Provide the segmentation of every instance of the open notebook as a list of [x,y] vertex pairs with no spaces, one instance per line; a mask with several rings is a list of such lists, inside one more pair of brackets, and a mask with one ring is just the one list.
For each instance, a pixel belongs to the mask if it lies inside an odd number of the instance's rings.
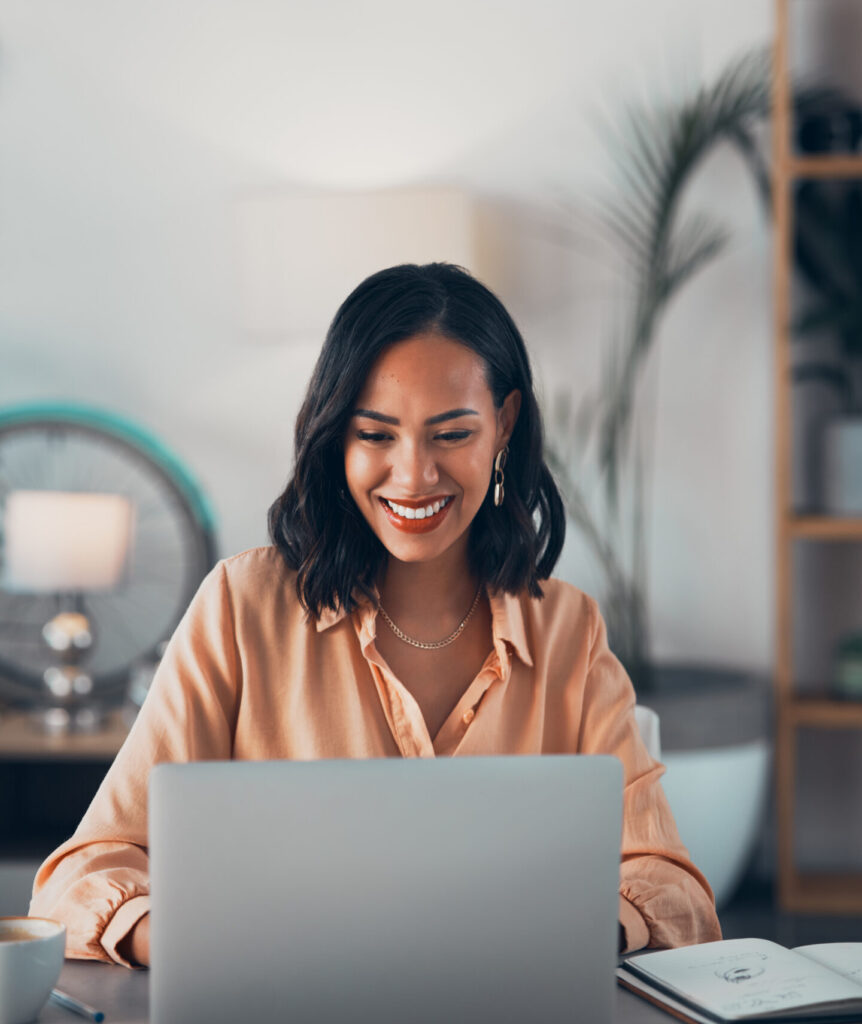
[[834,943],[804,946],[791,950],[767,940],[753,938],[722,941],[637,955],[627,958],[617,971],[618,982],[681,1018],[698,1023],[761,1021],[777,1022],[862,1021],[862,943]]

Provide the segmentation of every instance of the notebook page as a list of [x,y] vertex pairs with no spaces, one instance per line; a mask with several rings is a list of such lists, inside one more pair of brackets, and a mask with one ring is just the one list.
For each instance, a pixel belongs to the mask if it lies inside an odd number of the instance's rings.
[[777,944],[761,939],[727,940],[630,957],[626,964],[701,1005],[713,1013],[730,1020],[773,1013],[790,1012],[796,1007],[857,1000],[862,1007],[862,984],[838,975],[812,960],[801,957]]
[[795,947],[794,951],[820,963],[845,976],[862,983],[862,942],[836,942]]

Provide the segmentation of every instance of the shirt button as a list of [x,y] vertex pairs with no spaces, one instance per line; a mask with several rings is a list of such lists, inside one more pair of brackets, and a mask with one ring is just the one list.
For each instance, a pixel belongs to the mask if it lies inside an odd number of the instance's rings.
[[472,721],[475,716],[475,711],[472,709],[467,710],[462,717],[462,720],[465,725],[469,725]]

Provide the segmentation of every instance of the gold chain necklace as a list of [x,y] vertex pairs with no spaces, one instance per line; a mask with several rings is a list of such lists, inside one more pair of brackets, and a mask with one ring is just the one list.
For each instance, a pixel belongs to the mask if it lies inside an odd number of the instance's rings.
[[414,647],[425,650],[436,650],[447,646],[454,642],[463,631],[478,606],[482,588],[480,584],[477,590],[470,609],[452,634],[442,640],[434,642],[425,642],[417,640],[409,636],[398,627],[383,608],[382,604],[378,604],[379,611],[389,627],[400,640]]

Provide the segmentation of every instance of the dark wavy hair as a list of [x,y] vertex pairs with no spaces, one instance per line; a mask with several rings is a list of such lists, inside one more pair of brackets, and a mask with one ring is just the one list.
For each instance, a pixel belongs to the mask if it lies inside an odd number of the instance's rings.
[[401,265],[377,272],[361,283],[341,305],[330,326],[296,422],[294,475],[268,512],[269,535],[291,569],[297,571],[296,586],[300,602],[315,618],[326,608],[354,608],[361,593],[369,597],[388,554],[349,495],[344,470],[344,442],[350,418],[372,365],[387,347],[423,332],[434,331],[467,346],[482,358],[496,408],[515,388],[521,392],[521,408],[510,440],[505,475],[505,502],[494,508],[491,486],[471,526],[468,546],[471,569],[482,583],[513,594],[526,588],[533,596],[542,597],[539,580],[548,578],[564,544],[565,518],[561,497],[543,457],[543,431],[526,348],[515,323],[495,295],[463,269],[443,262],[425,265]]

